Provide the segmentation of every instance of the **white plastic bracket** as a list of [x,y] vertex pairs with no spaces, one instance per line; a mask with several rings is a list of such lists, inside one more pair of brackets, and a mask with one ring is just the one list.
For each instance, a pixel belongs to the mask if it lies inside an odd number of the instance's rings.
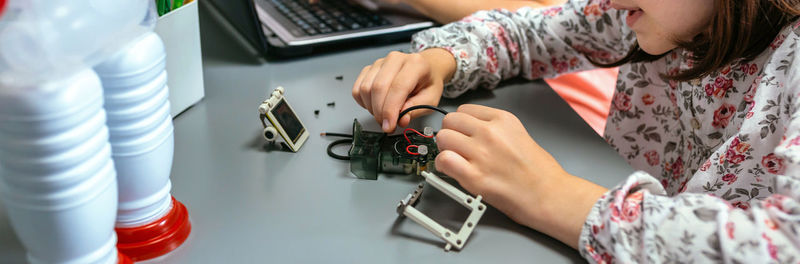
[[487,207],[481,202],[482,196],[473,197],[464,193],[432,173],[425,171],[420,173],[430,185],[444,193],[465,207],[472,211],[465,222],[457,233],[450,230],[444,227],[413,207],[413,206],[422,194],[424,184],[420,183],[415,190],[399,203],[397,207],[398,214],[406,217],[421,225],[432,233],[446,242],[444,249],[448,252],[453,246],[460,251],[485,211]]

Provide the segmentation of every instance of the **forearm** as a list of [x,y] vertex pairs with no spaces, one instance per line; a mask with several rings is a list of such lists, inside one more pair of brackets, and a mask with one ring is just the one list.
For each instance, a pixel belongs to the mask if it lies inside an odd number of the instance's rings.
[[[604,61],[624,57],[624,52],[635,40],[626,40],[624,36],[630,36],[629,29],[616,20],[604,21],[600,17],[618,17],[622,15],[619,10],[613,9],[603,10],[597,1],[575,0],[557,7],[537,9],[524,8],[513,12],[505,10],[480,11],[463,20],[416,33],[412,39],[412,50],[424,50],[430,48],[444,48],[456,55],[457,69],[445,88],[442,96],[450,98],[459,96],[468,90],[482,88],[491,89],[497,86],[501,81],[516,77],[531,79],[548,78],[572,72],[597,68],[588,60]],[[585,17],[585,8],[598,8],[600,15],[592,13],[592,17]],[[604,23],[604,31],[598,33],[595,27],[596,23]],[[596,19],[591,23],[586,23],[585,19]]]
[[523,224],[551,236],[572,247],[577,249],[581,231],[585,221],[592,207],[608,189],[581,178],[568,174],[563,177],[553,177],[553,180],[542,185],[537,190],[533,190],[539,197],[537,206],[531,206],[526,218]]
[[481,10],[488,10],[500,8],[511,10],[515,10],[519,8],[527,6],[534,7],[541,7],[563,2],[565,0],[546,0],[534,1],[512,0],[451,0],[447,1],[437,0],[407,0],[407,3],[417,10],[440,23],[445,24],[460,20],[462,18]]

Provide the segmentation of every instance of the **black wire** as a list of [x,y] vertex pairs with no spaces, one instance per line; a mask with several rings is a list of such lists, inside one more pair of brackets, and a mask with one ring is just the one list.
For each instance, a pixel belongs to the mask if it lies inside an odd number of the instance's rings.
[[334,147],[341,144],[348,143],[352,143],[352,139],[341,139],[332,142],[328,145],[327,149],[327,153],[330,157],[341,160],[350,160],[350,156],[345,156],[339,155],[333,152],[333,147]]
[[[341,160],[350,160],[350,156],[345,156],[339,155],[333,152],[333,147],[341,144],[348,143],[352,143],[353,139],[353,135],[338,133],[331,133],[325,132],[320,135],[325,136],[330,136],[347,137],[344,139],[337,140],[330,143],[327,148],[327,153],[330,157]],[[418,106],[413,106],[406,109],[401,112],[398,117],[398,121],[406,114],[411,111],[419,109],[428,109],[432,110],[437,111],[447,116],[448,112],[442,109],[429,105],[416,105]]]
[[339,133],[324,132],[323,131],[322,136],[332,136],[343,137],[352,138],[353,136],[354,135]]
[[400,121],[403,116],[409,112],[414,110],[421,109],[428,109],[437,111],[447,116],[448,112],[440,108],[434,107],[436,106],[426,105],[417,105],[408,108],[400,112],[400,113],[397,120]]

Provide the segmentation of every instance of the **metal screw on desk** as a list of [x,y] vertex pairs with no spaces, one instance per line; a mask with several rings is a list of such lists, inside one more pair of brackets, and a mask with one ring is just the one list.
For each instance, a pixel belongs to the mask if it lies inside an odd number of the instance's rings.
[[331,107],[335,107],[335,102],[331,102],[327,103],[327,106]]
[[337,76],[336,75],[335,79],[340,81],[343,80],[343,76],[341,75]]

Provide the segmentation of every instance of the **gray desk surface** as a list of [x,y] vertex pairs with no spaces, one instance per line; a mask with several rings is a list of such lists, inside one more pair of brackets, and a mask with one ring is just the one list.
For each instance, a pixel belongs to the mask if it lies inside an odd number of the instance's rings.
[[[398,220],[394,206],[411,191],[421,179],[402,176],[381,175],[377,181],[355,179],[348,171],[348,163],[327,157],[325,149],[331,139],[319,137],[320,131],[350,132],[353,117],[361,120],[367,130],[379,131],[378,124],[351,99],[350,88],[361,68],[390,51],[406,48],[405,44],[367,48],[283,62],[258,63],[243,51],[222,28],[201,11],[201,17],[206,95],[204,100],[175,119],[176,146],[172,177],[172,194],[187,206],[193,223],[192,233],[186,244],[159,262],[174,263],[455,263],[583,262],[577,252],[556,240],[515,223],[494,209],[489,208],[462,252],[445,252],[441,241],[410,220]],[[568,172],[581,176],[607,187],[613,186],[633,170],[545,84],[540,81],[505,85],[493,91],[472,92],[456,100],[445,100],[442,105],[449,111],[466,102],[508,109],[520,118],[534,139],[554,156]],[[257,104],[278,84],[286,88],[286,95],[312,134],[299,153],[264,150],[260,133],[261,125],[257,118]],[[416,207],[452,229],[466,218],[468,211],[439,192],[427,191]],[[18,263],[24,261],[24,251],[10,228],[7,217],[0,207],[0,262]],[[438,129],[442,115],[433,114],[412,123],[414,127],[431,126]],[[315,109],[321,110],[319,116],[312,114]],[[340,75],[344,77],[340,82],[334,78]],[[334,100],[335,107],[325,106]]]

